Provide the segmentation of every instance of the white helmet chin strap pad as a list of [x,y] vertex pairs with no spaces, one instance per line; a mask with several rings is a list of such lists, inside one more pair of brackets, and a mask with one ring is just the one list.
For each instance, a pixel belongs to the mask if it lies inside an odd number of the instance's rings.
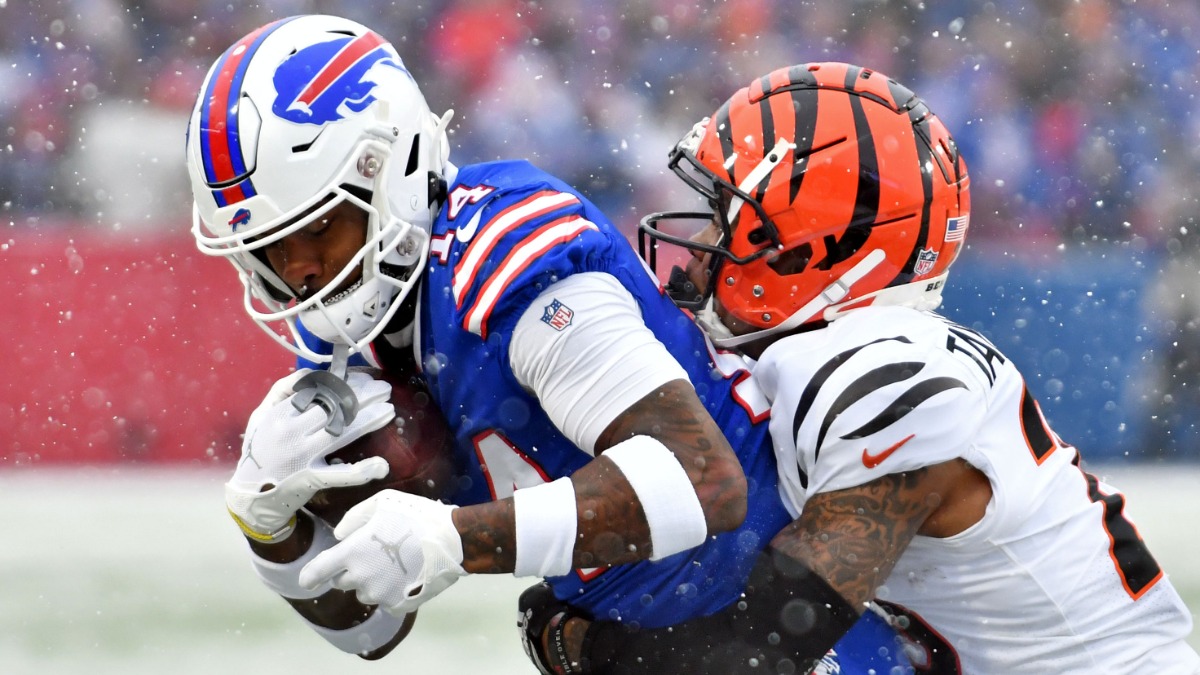
[[831,322],[853,307],[858,306],[865,300],[871,300],[871,304],[880,305],[909,307],[921,311],[932,311],[941,305],[942,299],[941,291],[948,276],[948,271],[939,276],[883,289],[859,296],[853,302],[830,306],[824,310],[824,319]]

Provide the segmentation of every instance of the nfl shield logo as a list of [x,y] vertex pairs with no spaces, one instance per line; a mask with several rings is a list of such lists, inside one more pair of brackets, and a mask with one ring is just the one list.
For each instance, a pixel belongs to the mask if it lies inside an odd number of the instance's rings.
[[922,249],[918,256],[914,269],[914,275],[918,276],[927,274],[933,269],[939,254],[932,249]]
[[573,316],[573,311],[568,307],[556,299],[551,304],[545,307],[542,321],[558,331],[562,331],[571,323]]

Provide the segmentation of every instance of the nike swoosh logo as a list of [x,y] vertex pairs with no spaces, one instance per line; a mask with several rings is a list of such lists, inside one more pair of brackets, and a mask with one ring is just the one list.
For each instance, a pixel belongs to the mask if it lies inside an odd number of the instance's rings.
[[901,447],[914,437],[916,434],[912,434],[879,453],[873,455],[869,453],[868,449],[864,449],[862,455],[862,462],[865,467],[869,469],[875,468]]

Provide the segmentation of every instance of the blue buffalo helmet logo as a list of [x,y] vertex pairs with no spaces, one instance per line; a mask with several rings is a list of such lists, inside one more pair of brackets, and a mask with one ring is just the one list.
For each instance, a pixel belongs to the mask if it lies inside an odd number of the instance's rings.
[[251,218],[251,212],[245,208],[239,208],[235,213],[233,217],[228,221],[228,224],[232,229],[235,233],[239,226],[248,224]]
[[361,112],[376,100],[372,92],[379,83],[367,77],[376,64],[394,68],[411,78],[410,74],[390,52],[385,41],[378,34],[369,32],[359,37],[342,37],[301,49],[280,64],[272,78],[277,94],[271,110],[278,117],[300,124],[321,125],[342,119],[348,114]]

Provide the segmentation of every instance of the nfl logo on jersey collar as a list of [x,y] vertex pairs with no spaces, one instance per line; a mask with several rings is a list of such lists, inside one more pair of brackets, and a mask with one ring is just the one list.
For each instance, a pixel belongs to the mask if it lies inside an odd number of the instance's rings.
[[573,311],[568,307],[556,299],[544,308],[544,312],[541,320],[556,330],[561,331],[570,325],[573,317]]

